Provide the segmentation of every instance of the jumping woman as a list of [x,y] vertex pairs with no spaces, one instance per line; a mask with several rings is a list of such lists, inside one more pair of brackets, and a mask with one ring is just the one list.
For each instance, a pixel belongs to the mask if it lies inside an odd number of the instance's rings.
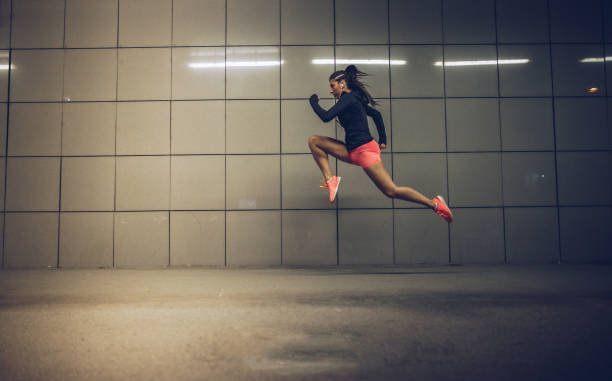
[[[401,199],[425,205],[433,210],[445,220],[450,223],[454,217],[442,197],[438,195],[432,199],[409,187],[396,185],[382,164],[380,149],[386,149],[386,137],[384,124],[380,112],[368,105],[377,106],[376,102],[359,79],[367,74],[358,70],[354,65],[349,65],[346,69],[334,72],[329,78],[330,92],[338,101],[331,109],[325,110],[318,104],[319,98],[315,93],[310,98],[310,103],[314,111],[323,122],[328,122],[337,116],[346,133],[346,143],[326,136],[313,135],[309,138],[308,143],[314,159],[323,173],[322,188],[328,188],[330,202],[334,201],[340,184],[341,178],[332,174],[328,159],[328,154],[348,163],[361,166],[378,188],[388,197]],[[372,117],[377,127],[379,138],[378,145],[370,134],[367,121],[367,116]]]

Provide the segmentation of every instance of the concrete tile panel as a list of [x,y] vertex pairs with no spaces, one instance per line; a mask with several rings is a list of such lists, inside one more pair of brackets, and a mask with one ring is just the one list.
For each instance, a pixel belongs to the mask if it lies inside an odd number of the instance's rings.
[[550,152],[534,152],[530,153],[502,153],[503,169],[503,181],[504,205],[521,206],[539,206],[556,205],[556,189],[555,160],[554,153]]
[[171,93],[171,57],[170,48],[155,48],[141,49],[136,48],[132,49],[119,49],[118,78],[118,100],[166,100],[170,99]]
[[13,15],[12,48],[62,48],[64,37],[64,20],[65,0],[50,0],[41,2],[36,0],[22,0],[13,2]]
[[500,133],[499,110],[498,99],[488,98],[490,99],[447,99],[446,108],[448,147],[448,151],[488,151],[499,150],[500,146]]
[[171,152],[174,154],[221,154],[225,153],[225,136],[226,132],[225,111],[225,101],[180,101],[182,102],[171,102]]
[[174,211],[170,213],[170,264],[173,266],[224,266],[225,262],[225,211],[208,211],[204,212],[186,211]]
[[171,158],[171,209],[176,210],[223,210],[225,207],[225,157],[220,155],[206,155],[204,156],[175,156]]
[[101,49],[99,50],[91,49],[85,50],[66,50],[65,55],[64,78],[64,99],[72,101],[111,101],[116,99],[117,89],[117,50]]
[[172,8],[173,20],[173,45],[180,46],[199,46],[224,45],[225,41],[226,0],[208,0],[204,1],[196,0],[174,0]]
[[113,266],[113,213],[109,212],[103,212],[99,213],[60,213],[60,239],[59,266],[65,268],[97,268],[102,267],[107,268]]
[[586,263],[609,262],[612,258],[610,250],[612,243],[611,235],[609,233],[612,229],[610,221],[612,221],[612,208],[608,207],[560,207],[559,214],[561,238],[561,252],[562,262],[569,263]]
[[230,45],[249,45],[280,44],[280,0],[227,0],[227,43]]
[[402,265],[421,264],[434,264],[443,265],[449,263],[449,253],[448,224],[435,213],[430,210],[402,209],[404,210],[395,210],[394,214],[395,244],[394,242],[396,264]]
[[443,16],[444,38],[445,42],[450,44],[465,43],[494,43],[496,39],[495,34],[495,0],[454,0],[454,1],[443,1]]
[[75,157],[73,158],[63,158],[62,162],[61,203],[61,211],[110,211],[114,210],[115,184],[115,157]]
[[226,97],[232,99],[275,99],[280,97],[280,47],[276,46],[253,46],[251,47],[234,47],[226,49],[227,68],[226,69]]
[[116,140],[117,154],[122,155],[170,154],[170,102],[121,102],[117,104],[117,136]]
[[56,267],[58,256],[58,212],[53,213],[7,213],[4,240],[4,263],[7,268],[27,268]]
[[122,0],[119,4],[119,46],[123,47],[134,46],[140,47],[151,46],[169,46],[171,42],[172,26],[172,1],[164,0]]
[[448,154],[448,161],[449,198],[446,200],[450,206],[501,206],[503,201],[502,198],[502,188],[501,157],[499,153],[468,153],[464,154]]
[[496,3],[496,23],[498,41],[502,43],[544,43],[549,41],[548,18],[548,0],[498,0]]
[[392,114],[393,136],[393,152],[444,152],[446,147],[445,107],[443,99],[394,99],[391,104]]
[[287,265],[310,266],[308,265],[320,266],[335,265],[337,262],[337,234],[336,211],[332,210],[287,210],[282,212],[282,232],[283,264]]
[[[27,156],[60,155],[61,145],[62,104],[58,103],[12,103],[10,107],[8,146],[8,155],[14,155]],[[0,139],[5,140],[5,135]]]
[[114,102],[91,102],[89,103],[68,103],[63,105],[62,150],[62,154],[75,156],[82,155],[115,155],[115,134],[117,113],[116,110],[117,104]]
[[388,43],[388,2],[381,1],[359,0],[335,0],[335,13],[336,17],[335,24],[336,42],[342,44],[383,44]]
[[389,0],[389,23],[391,43],[395,44],[406,43],[428,43],[437,44],[442,43],[442,14],[441,10],[442,4],[442,0],[432,0],[425,2],[418,0]]
[[280,200],[281,196],[280,191],[280,175],[281,171],[280,162],[280,157],[276,155],[236,155],[226,157],[227,178],[226,183],[227,191],[226,193],[227,201],[226,205],[227,209],[276,209],[280,208]]
[[253,154],[280,153],[280,101],[276,100],[242,100],[238,101],[227,101],[226,106],[226,141],[227,153],[232,154]]
[[557,263],[560,258],[558,213],[557,208],[505,208],[505,230],[506,240],[507,262],[514,264],[549,263]]
[[227,266],[280,265],[281,259],[281,210],[275,210],[273,211],[237,211],[227,212],[226,216],[227,220],[226,234],[227,240]]
[[66,32],[65,47],[70,48],[113,47],[117,46],[118,1],[112,0],[66,0],[66,5],[65,28]]
[[168,210],[170,206],[170,157],[117,157],[116,172],[116,210],[132,211],[137,210]]
[[443,58],[443,47],[440,45],[421,45],[419,46],[391,46],[391,92],[393,97],[442,97],[444,94],[444,80],[443,67],[440,65],[434,65],[435,62],[442,62]]
[[509,99],[500,99],[501,142],[503,150],[554,150],[553,109],[552,99],[548,98],[521,98]]
[[14,70],[11,74],[10,97],[11,101],[16,102],[37,102],[42,101],[46,102],[61,101],[62,97],[64,52],[61,50],[19,50],[12,53],[11,64]]
[[504,225],[502,209],[494,208],[485,208],[473,209],[453,209],[454,220],[450,226],[451,252],[451,263],[456,264],[473,264],[477,263],[482,264],[504,263]]
[[225,95],[225,48],[221,47],[193,48],[178,48],[173,48],[172,57],[172,99],[177,100],[200,99],[223,99]]
[[338,215],[339,253],[339,264],[344,265],[368,264],[371,265],[393,264],[393,210],[340,210]]
[[[281,149],[283,153],[311,153],[308,144],[308,138],[313,135],[329,136],[336,139],[335,123],[332,121],[324,124],[314,112],[311,107],[308,100],[281,100]],[[319,103],[323,108],[328,109],[334,105],[333,100],[321,99]]]
[[114,232],[115,248],[115,267],[121,268],[136,267],[166,267],[169,263],[169,212],[122,212],[120,213],[115,213],[115,228]]
[[331,97],[328,78],[334,71],[334,52],[332,46],[283,46],[281,49],[281,59],[283,63],[281,69],[281,94],[282,98],[309,98],[314,92],[321,98],[327,98]]
[[282,44],[333,44],[334,10],[333,0],[313,0],[306,2],[299,0],[281,0],[281,32]]
[[59,207],[60,165],[60,158],[8,158],[7,169],[6,200],[6,210],[11,211],[58,211]]

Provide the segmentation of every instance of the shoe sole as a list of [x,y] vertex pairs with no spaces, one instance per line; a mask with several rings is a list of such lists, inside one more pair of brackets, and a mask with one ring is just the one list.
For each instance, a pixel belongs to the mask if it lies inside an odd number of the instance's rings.
[[450,221],[446,221],[449,223],[451,223],[453,219],[453,216],[451,211],[443,197],[439,195],[435,196],[440,199],[444,204],[449,211],[450,215]]
[[331,200],[330,199],[330,203],[333,203],[335,200],[337,193],[338,192],[341,181],[341,177],[339,176],[336,178],[338,179],[338,183],[336,187],[335,191]]

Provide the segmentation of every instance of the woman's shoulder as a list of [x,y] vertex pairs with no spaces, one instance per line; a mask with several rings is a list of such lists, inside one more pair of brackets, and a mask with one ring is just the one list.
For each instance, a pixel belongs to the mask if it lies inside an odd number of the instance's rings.
[[356,101],[365,106],[366,105],[368,104],[368,99],[366,95],[360,89],[356,89],[351,92],[351,93]]
[[359,92],[359,91],[354,90],[352,91],[343,93],[341,97],[345,97],[347,101],[356,102],[363,104],[365,100],[366,105],[368,100],[364,98]]

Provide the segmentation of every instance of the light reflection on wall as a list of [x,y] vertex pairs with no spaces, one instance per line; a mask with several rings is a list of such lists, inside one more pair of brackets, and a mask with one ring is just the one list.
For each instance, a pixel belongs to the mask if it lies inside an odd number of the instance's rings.
[[[255,67],[278,66],[284,64],[283,60],[279,61],[271,60],[262,60],[260,61],[238,61],[216,62],[197,62],[189,63],[188,67],[195,68],[213,68],[234,67]],[[371,59],[314,59],[310,62],[316,65],[343,64],[388,65],[405,65],[409,62],[405,60]],[[444,61],[446,62],[438,61],[434,62],[434,66],[456,67],[461,66],[477,66],[492,65],[525,64],[530,62],[530,59],[521,59],[487,60]],[[603,57],[600,61],[603,62]]]
[[373,59],[320,59],[313,59],[312,62],[314,64],[343,64],[358,64],[381,65],[403,65],[407,64],[407,61],[403,60]]
[[446,61],[443,63],[442,61],[438,61],[433,64],[436,66],[440,66],[444,65],[446,67],[475,66],[497,65],[498,64],[502,65],[513,64],[525,64],[531,61],[528,59],[507,59],[503,60],[480,60],[450,61]]
[[[263,60],[259,61],[238,61],[216,62],[193,62],[187,65],[191,68],[213,68],[234,67],[255,67],[278,66],[284,64],[284,60],[277,61],[275,60]],[[314,59],[310,62],[315,65],[344,64],[390,65],[406,65],[408,61],[402,60],[374,59]],[[199,56],[204,56],[208,54],[193,54]]]
[[612,56],[608,56],[606,57],[588,57],[580,60],[581,63],[600,63],[605,61],[606,62],[612,62]]
[[278,66],[284,64],[284,61],[238,61],[216,62],[200,62],[190,63],[187,65],[191,68],[222,68],[226,66],[231,67],[255,67]]

